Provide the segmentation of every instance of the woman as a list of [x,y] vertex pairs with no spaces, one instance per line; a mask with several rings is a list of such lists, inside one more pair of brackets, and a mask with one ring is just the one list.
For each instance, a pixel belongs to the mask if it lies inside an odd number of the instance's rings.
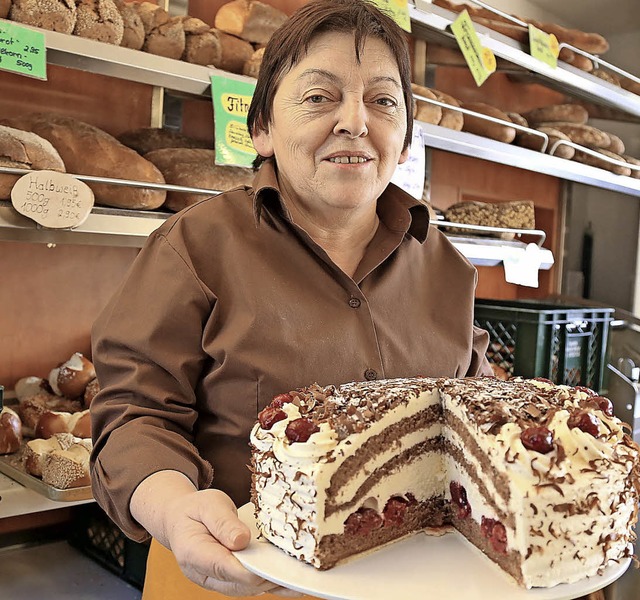
[[[263,163],[251,188],[240,188],[201,202],[172,217],[150,237],[125,282],[94,325],[94,359],[102,389],[92,405],[94,434],[93,477],[95,498],[132,539],[143,540],[150,535],[172,552],[183,573],[198,586],[225,594],[250,595],[278,588],[245,570],[230,552],[248,545],[249,531],[236,517],[236,507],[249,501],[249,433],[259,411],[278,393],[315,382],[333,384],[354,380],[411,376],[469,376],[491,373],[484,357],[488,337],[472,325],[476,271],[434,227],[429,231],[427,210],[389,182],[397,164],[406,160],[412,125],[411,71],[403,32],[388,17],[361,0],[318,0],[303,7],[275,34],[267,47],[248,118],[249,131]],[[153,569],[160,546],[152,546],[147,587],[158,581]]]

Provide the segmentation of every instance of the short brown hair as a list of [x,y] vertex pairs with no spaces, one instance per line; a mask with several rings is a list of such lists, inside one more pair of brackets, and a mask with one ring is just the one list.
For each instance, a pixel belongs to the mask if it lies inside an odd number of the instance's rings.
[[[413,121],[413,97],[411,89],[411,67],[405,34],[394,21],[366,0],[312,0],[294,13],[272,36],[265,49],[256,86],[247,116],[247,124],[250,135],[266,130],[267,124],[271,122],[274,98],[281,79],[306,53],[312,40],[321,33],[329,32],[354,33],[356,57],[359,61],[367,36],[377,38],[387,44],[396,60],[400,76],[407,113],[407,127],[403,149],[407,148],[411,140]],[[262,160],[259,156],[255,164],[259,165]]]

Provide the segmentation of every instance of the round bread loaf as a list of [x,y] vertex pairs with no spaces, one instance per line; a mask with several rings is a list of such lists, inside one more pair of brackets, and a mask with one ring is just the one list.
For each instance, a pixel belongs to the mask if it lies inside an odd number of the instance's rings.
[[214,24],[215,28],[252,43],[266,44],[272,35],[288,18],[284,12],[268,4],[255,0],[233,0],[222,5],[217,11]]
[[123,35],[124,29],[123,18],[113,0],[77,0],[77,14],[76,25],[73,33],[78,36],[103,42],[115,45],[120,45]]
[[17,452],[20,448],[22,441],[22,423],[17,413],[13,410],[4,406],[0,412],[0,454],[7,454]]
[[28,25],[66,34],[71,34],[75,28],[76,20],[76,4],[74,0],[13,0],[9,16],[11,20]]
[[89,360],[80,353],[75,352],[68,360],[52,370],[49,375],[48,381],[53,391],[58,395],[73,399],[79,398],[83,396],[88,383],[96,377],[94,366]]
[[185,50],[186,38],[181,17],[171,17],[168,21],[152,29],[146,33],[145,40],[142,50],[152,54],[178,60],[182,57]]
[[115,4],[123,20],[123,34],[120,46],[136,50],[140,50],[144,44],[145,38],[145,32],[143,23],[141,18],[133,3],[122,0],[115,0]]

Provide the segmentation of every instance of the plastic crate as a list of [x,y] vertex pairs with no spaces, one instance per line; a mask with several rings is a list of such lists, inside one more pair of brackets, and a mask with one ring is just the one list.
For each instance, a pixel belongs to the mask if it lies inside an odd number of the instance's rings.
[[73,528],[68,540],[70,544],[121,578],[139,589],[143,588],[145,575],[147,558],[149,550],[149,543],[138,543],[129,539],[97,504],[89,504],[76,507],[74,511]]
[[529,301],[477,300],[475,304],[475,324],[489,332],[490,340],[487,356],[489,360],[504,369],[508,374],[530,378],[543,377],[559,384],[586,386],[599,392],[603,386],[607,359],[609,328],[615,308],[600,308]]

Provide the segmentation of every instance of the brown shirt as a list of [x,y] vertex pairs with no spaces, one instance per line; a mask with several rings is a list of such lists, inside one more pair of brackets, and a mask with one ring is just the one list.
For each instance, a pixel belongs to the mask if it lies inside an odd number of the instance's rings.
[[91,405],[94,451],[92,458],[93,491],[98,502],[129,536],[142,541],[147,534],[133,519],[128,509],[131,495],[139,483],[154,472],[167,469],[183,472],[200,488],[214,486],[227,492],[239,506],[249,500],[249,433],[258,413],[276,394],[316,382],[325,385],[356,380],[410,376],[468,376],[491,373],[484,354],[489,336],[472,326],[476,270],[429,221],[425,207],[391,184],[377,202],[380,225],[353,278],[344,274],[312,239],[291,221],[279,193],[275,169],[269,161],[262,166],[252,188],[239,188],[200,202],[169,218],[148,240],[123,284],[95,323],[93,331],[93,358],[102,390]]

